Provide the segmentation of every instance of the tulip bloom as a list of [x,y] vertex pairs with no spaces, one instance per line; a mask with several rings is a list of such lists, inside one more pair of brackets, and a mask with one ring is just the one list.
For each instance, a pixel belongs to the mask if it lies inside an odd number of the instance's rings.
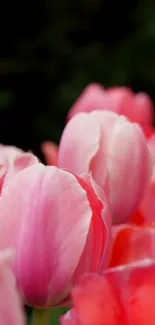
[[[38,158],[31,153],[27,153],[22,150],[18,148],[13,146],[9,146],[0,144],[0,192],[1,192],[5,182],[5,186],[6,184],[17,172],[37,162],[38,162]],[[8,174],[9,171],[9,176]]]
[[1,166],[5,166],[7,170],[11,166],[12,166],[13,163],[15,158],[22,154],[23,152],[23,150],[18,148],[14,146],[4,145],[0,144],[0,164]]
[[150,138],[148,141],[148,146],[151,154],[153,166],[153,170],[151,179],[148,187],[141,205],[140,208],[141,213],[144,215],[144,219],[146,223],[150,223],[155,222],[155,132]]
[[73,309],[61,318],[61,324],[64,325],[130,325],[128,324],[137,325],[155,325],[155,310],[154,306],[155,296],[155,260],[145,259],[140,262],[120,267],[109,269],[102,277],[98,275],[85,275],[74,289],[72,295]]
[[20,171],[30,166],[30,165],[38,163],[38,158],[32,154],[30,153],[23,153],[15,157],[10,166],[6,167],[7,166],[2,167],[0,174],[0,194],[2,194],[4,187],[8,185],[11,179]]
[[81,95],[73,105],[68,114],[68,120],[78,113],[83,112],[90,112],[96,110],[110,110],[115,112],[121,115],[125,115],[130,121],[139,123],[143,127],[145,132],[145,126],[146,128],[146,133],[148,133],[148,125],[151,129],[151,125],[153,122],[153,103],[149,97],[146,93],[142,93],[134,94],[130,88],[124,87],[113,87],[106,90],[101,85],[97,84],[91,84],[86,88]]
[[17,291],[15,279],[14,277],[11,269],[12,255],[11,251],[1,251],[0,254],[0,324],[7,325],[25,325],[25,320],[22,308],[21,300]]
[[13,177],[8,186],[4,188],[0,203],[0,225],[1,229],[0,244],[0,248],[12,247],[16,250],[16,254],[14,266],[14,272],[19,285],[20,290],[25,300],[29,305],[37,307],[47,307],[62,304],[68,301],[70,290],[73,284],[75,284],[80,275],[87,271],[101,273],[107,263],[107,249],[109,249],[109,233],[110,217],[107,204],[101,201],[99,195],[98,191],[91,179],[86,181],[73,175],[67,171],[38,163],[22,170]]
[[146,226],[140,227],[130,224],[129,225],[125,224],[127,225],[114,226],[113,229],[113,241],[109,266],[115,266],[122,265],[137,261],[148,257],[154,259],[155,259],[155,228],[153,227]]
[[78,113],[83,112],[90,112],[94,110],[103,110],[104,108],[104,101],[105,91],[103,87],[99,84],[95,83],[88,85],[84,90],[80,97],[78,98],[71,108],[68,115],[68,119],[70,119],[75,115]]
[[46,160],[47,164],[47,165],[56,166],[57,166],[58,156],[58,147],[55,143],[50,141],[47,141],[42,144],[42,150]]
[[30,153],[22,153],[21,155],[17,156],[14,160],[14,161],[10,167],[5,173],[3,178],[1,179],[3,180],[1,189],[1,193],[2,193],[4,188],[8,185],[10,181],[17,173],[26,168],[34,164],[38,163],[38,158],[32,154]]
[[136,124],[129,122],[124,116],[120,116],[114,112],[102,111],[96,111],[89,113],[81,113],[72,118],[66,126],[62,136],[59,148],[59,156],[58,163],[59,167],[67,169],[79,175],[86,173],[91,173],[94,179],[99,186],[105,190],[111,206],[113,222],[118,223],[127,221],[137,209],[142,200],[149,182],[151,173],[151,167],[150,154],[148,149],[146,140],[140,127]]

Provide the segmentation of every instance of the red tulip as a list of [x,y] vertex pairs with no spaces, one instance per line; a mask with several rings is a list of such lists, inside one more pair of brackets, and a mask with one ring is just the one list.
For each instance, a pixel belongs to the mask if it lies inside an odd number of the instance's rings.
[[109,266],[115,266],[122,265],[137,261],[147,257],[155,259],[155,228],[153,227],[145,226],[147,227],[140,227],[131,224],[127,225],[113,226],[113,243],[111,253],[111,257],[110,261]]
[[155,264],[154,260],[145,259],[137,263],[115,268],[109,269],[102,277],[97,275],[85,275],[81,280],[78,286],[75,287],[72,293],[73,309],[61,318],[61,324],[64,325],[140,325],[155,325],[155,310],[154,306],[155,296]]

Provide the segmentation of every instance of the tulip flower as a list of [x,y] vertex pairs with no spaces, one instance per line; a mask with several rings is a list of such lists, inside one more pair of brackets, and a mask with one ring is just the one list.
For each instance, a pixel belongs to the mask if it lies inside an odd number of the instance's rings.
[[127,264],[133,262],[149,257],[150,258],[155,259],[155,227],[147,226],[137,226],[130,224],[123,224],[125,225],[113,226],[113,242],[111,252],[111,256],[109,265],[110,267]]
[[75,115],[78,113],[83,112],[90,112],[94,110],[103,110],[104,108],[104,101],[105,91],[103,87],[99,84],[95,83],[88,85],[84,90],[80,97],[78,98],[71,108],[68,115],[68,119],[70,119]]
[[140,210],[137,210],[131,217],[129,221],[131,223],[139,226],[144,224],[145,222],[145,218],[143,214]]
[[113,87],[106,90],[101,85],[97,84],[91,84],[86,87],[80,97],[76,101],[71,108],[68,115],[68,120],[78,113],[83,112],[90,112],[96,110],[110,110],[115,112],[121,115],[125,115],[130,121],[139,123],[145,129],[146,127],[146,133],[148,133],[148,125],[151,129],[151,125],[153,122],[153,103],[149,97],[146,93],[142,93],[134,94],[130,88],[124,87]]
[[15,158],[20,155],[24,152],[23,150],[18,148],[14,146],[4,145],[0,144],[0,165],[4,165],[7,169],[11,166],[12,166],[13,163]]
[[153,166],[153,170],[151,179],[148,187],[141,205],[140,208],[140,212],[143,214],[145,223],[150,223],[155,222],[155,132],[148,140],[148,146],[151,154]]
[[8,185],[11,179],[21,170],[28,167],[33,164],[37,163],[38,162],[38,158],[32,154],[30,153],[22,153],[17,156],[15,156],[13,161],[11,162],[10,166],[4,165],[3,166],[0,172],[0,194],[2,194],[3,188],[7,185]]
[[45,166],[38,163],[20,171],[13,177],[8,186],[4,188],[0,203],[0,225],[1,229],[0,244],[0,248],[5,248],[10,247],[15,249],[16,255],[13,270],[19,285],[19,288],[25,300],[29,305],[37,307],[46,307],[63,304],[68,300],[71,287],[75,284],[80,275],[88,271],[93,272],[101,273],[107,263],[107,249],[109,249],[109,236],[110,214],[107,204],[101,201],[97,188],[90,178],[86,180],[80,178],[67,171],[59,169],[53,166]]
[[130,325],[128,324],[137,325],[155,325],[155,310],[154,306],[155,296],[155,260],[147,259],[142,260],[142,261],[125,266],[113,268],[110,269],[102,276],[91,274],[83,276],[80,282],[73,290],[72,295],[73,309],[61,318],[61,324],[64,325]]
[[124,116],[120,116],[114,112],[104,111],[97,111],[89,113],[80,113],[70,120],[66,126],[60,142],[59,151],[58,166],[69,170],[78,175],[85,173],[90,173],[98,185],[105,191],[111,206],[113,222],[117,223],[126,222],[137,209],[143,198],[150,179],[151,171],[151,163],[150,154],[148,149],[146,140],[141,129],[137,124],[129,122]]
[[34,155],[30,153],[22,153],[14,159],[14,161],[10,167],[5,173],[4,177],[1,179],[3,180],[1,189],[1,193],[2,193],[4,188],[8,185],[10,181],[17,173],[26,168],[34,164],[38,163],[38,158]]
[[47,141],[42,144],[42,150],[46,160],[47,164],[47,165],[56,166],[57,166],[58,154],[58,147],[55,143],[50,141]]
[[[18,171],[29,166],[30,165],[35,163],[38,162],[38,158],[31,153],[27,153],[17,147],[4,145],[0,144],[0,194],[5,182],[5,184],[8,183],[9,179],[13,177]],[[8,174],[9,171],[9,176]]]
[[11,268],[12,258],[12,252],[8,250],[9,251],[0,251],[0,324],[7,325],[25,325],[25,320],[24,316],[20,297],[18,292],[17,291],[15,279],[12,272]]

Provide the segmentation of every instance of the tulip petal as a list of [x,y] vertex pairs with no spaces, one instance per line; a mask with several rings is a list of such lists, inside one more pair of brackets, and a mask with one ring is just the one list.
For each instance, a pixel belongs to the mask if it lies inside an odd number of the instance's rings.
[[[3,225],[0,229],[0,247],[12,247],[12,242],[17,250],[17,255],[15,268],[19,282],[23,284],[22,290],[27,292],[27,298],[30,304],[40,306],[48,304],[52,300],[53,304],[57,304],[57,300],[60,301],[60,293],[65,298],[70,288],[66,287],[71,279],[85,246],[91,223],[92,215],[92,211],[87,197],[87,193],[82,188],[74,175],[66,171],[57,169],[56,167],[47,167],[38,163],[27,168],[18,173],[4,190],[3,195],[0,201],[0,224]],[[26,272],[30,265],[33,266],[30,272]],[[80,238],[80,240],[75,240],[75,238]],[[48,296],[48,301],[45,302]]]
[[135,107],[133,111],[133,120],[142,125],[149,125],[153,124],[153,113],[154,109],[153,104],[149,96],[145,93],[139,93],[135,95]]
[[[60,144],[59,151],[58,166],[62,168],[66,168],[79,175],[85,173],[89,173],[90,164],[92,160],[98,152],[100,144],[100,128],[98,124],[94,119],[94,118],[91,114],[81,113],[73,118],[67,125],[63,133]],[[91,131],[91,136],[88,135]]]
[[119,114],[120,115],[124,115],[128,117],[128,112],[131,111],[132,106],[133,108],[134,98],[134,94],[131,89],[130,89],[126,87],[113,87],[106,90],[105,95],[104,109],[107,110],[113,111]]
[[31,153],[22,153],[14,159],[14,161],[5,176],[4,183],[3,181],[3,186],[2,190],[4,190],[5,186],[7,186],[12,178],[19,172],[24,169],[30,166],[39,162],[37,157]]
[[98,325],[102,325],[104,324],[109,325],[126,324],[127,318],[124,310],[121,306],[121,300],[120,293],[115,284],[109,279],[108,281],[108,276],[104,277],[100,277],[94,274],[95,275],[88,275],[83,278],[78,286],[74,289],[72,294],[73,300],[73,304],[75,308],[79,322],[79,324],[84,325],[96,325],[96,320]]
[[12,146],[4,145],[0,144],[0,164],[4,164],[6,168],[7,169],[12,166],[12,164],[14,161],[14,159],[23,153],[23,150],[20,149],[16,147]]
[[76,101],[71,108],[68,115],[68,119],[70,119],[75,115],[78,113],[84,112],[88,112],[99,109],[99,110],[104,108],[104,101],[103,103],[104,97],[104,89],[101,85],[97,84],[91,84],[87,87],[86,87],[81,95]]
[[[76,271],[76,277],[80,272],[82,266],[84,270],[88,270],[91,272],[100,272],[104,269],[106,264],[107,266],[109,247],[109,241],[111,240],[110,235],[110,215],[108,210],[107,212],[107,205],[105,200],[104,202],[97,196],[97,190],[94,192],[95,184],[90,175],[86,178],[85,176],[85,180],[77,176],[77,178],[82,187],[86,190],[87,194],[93,214],[89,236],[86,247],[83,252],[82,258]],[[85,263],[88,263],[89,260],[89,267],[85,268]],[[88,257],[88,251],[90,252]],[[89,257],[91,253],[92,257]]]
[[[112,136],[110,140],[108,160],[107,164],[109,172],[110,194],[110,200],[112,208],[114,212],[114,222],[122,222],[126,220],[128,216],[132,215],[141,201],[145,193],[150,178],[151,172],[151,162],[149,158],[145,138],[139,126],[135,124],[128,123],[124,117],[120,117],[117,121],[113,130]],[[123,201],[124,210],[122,210],[122,199]],[[133,173],[131,177],[129,177],[129,173]],[[125,189],[125,185],[126,183],[127,191]],[[133,195],[129,195],[130,192]],[[134,145],[134,151],[133,148],[133,143]],[[139,164],[140,160],[142,162]]]
[[92,160],[90,166],[90,170],[92,173],[92,175],[95,180],[99,186],[105,190],[107,195],[109,195],[109,183],[108,162],[107,158],[108,154],[108,147],[107,145],[111,136],[112,129],[118,117],[116,113],[108,111],[95,111],[88,115],[100,125],[100,141],[98,150],[96,154]]
[[60,318],[60,323],[63,325],[77,325],[79,324],[78,320],[76,316],[76,313],[74,313],[74,310],[70,310],[72,311],[68,311],[66,314],[61,317]]
[[11,251],[1,251],[0,254],[0,324],[9,325],[23,325],[25,324],[25,320],[19,295],[17,291],[15,280],[11,270],[11,263],[12,255]]
[[95,274],[91,274],[85,275],[74,289],[72,293],[73,306],[74,308],[66,316],[61,319],[61,324],[65,325],[69,324],[92,325],[134,325],[132,324],[141,325],[147,325],[149,319],[149,325],[154,325],[155,321],[155,311],[154,307],[155,293],[155,261],[150,259],[145,259],[141,261],[126,266],[109,269],[102,277]]
[[47,141],[42,144],[42,151],[46,159],[47,165],[56,166],[57,166],[58,158],[58,147],[54,142],[50,141]]
[[127,225],[118,226],[114,226],[113,228],[115,235],[113,239],[113,244],[112,248],[110,264],[109,265],[110,267],[127,264],[136,261],[149,257],[150,258],[155,258],[155,230],[154,228],[144,227],[138,227],[133,225],[129,225],[125,224]]

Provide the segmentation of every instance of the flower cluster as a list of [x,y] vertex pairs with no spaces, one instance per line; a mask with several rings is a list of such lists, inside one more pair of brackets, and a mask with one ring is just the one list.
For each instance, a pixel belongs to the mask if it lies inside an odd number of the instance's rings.
[[[71,306],[71,310],[60,319],[62,325],[126,325],[130,324],[141,325],[155,325],[154,303],[155,295],[155,131],[153,125],[153,105],[149,97],[145,93],[134,94],[130,89],[123,87],[117,87],[105,90],[101,85],[93,84],[86,88],[69,112],[66,124],[58,147],[55,143],[48,141],[41,146],[48,165],[43,164],[31,153],[27,153],[17,148],[0,145],[0,277],[1,281],[0,292],[1,303],[0,308],[0,323],[7,325],[25,325],[21,301],[35,308],[48,308],[65,305]],[[1,297],[6,297],[11,307],[6,313],[7,305]]]

